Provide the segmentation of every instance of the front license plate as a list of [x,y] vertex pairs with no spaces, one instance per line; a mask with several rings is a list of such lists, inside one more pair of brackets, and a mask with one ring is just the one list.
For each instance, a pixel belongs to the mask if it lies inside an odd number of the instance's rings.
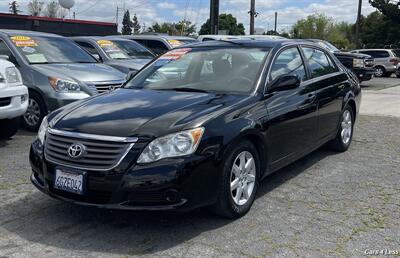
[[64,191],[73,193],[83,195],[85,190],[84,185],[85,181],[86,173],[81,171],[71,171],[66,169],[60,168],[56,168],[55,173],[54,188]]

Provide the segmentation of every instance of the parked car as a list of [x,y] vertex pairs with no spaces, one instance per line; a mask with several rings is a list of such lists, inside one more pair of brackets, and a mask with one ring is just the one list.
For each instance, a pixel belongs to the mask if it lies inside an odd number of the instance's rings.
[[118,38],[87,36],[88,37],[73,37],[72,40],[98,60],[103,63],[113,67],[126,74],[135,73],[138,71],[155,57],[153,53],[140,44],[131,40]]
[[136,41],[152,51],[154,53],[157,55],[160,55],[174,48],[181,46],[185,44],[197,42],[197,40],[189,37],[179,36],[171,36],[160,34],[143,34],[139,35],[123,35],[119,37],[121,37]]
[[220,35],[206,34],[204,35],[199,35],[197,38],[198,41],[204,41],[221,40],[228,40],[239,39],[239,36],[231,35]]
[[[31,146],[30,157],[33,172],[31,178],[33,184],[41,191],[55,198],[78,204],[115,209],[152,210],[187,210],[210,205],[221,215],[234,218],[244,215],[252,206],[260,181],[268,175],[304,156],[328,142],[336,151],[346,151],[351,144],[354,125],[360,105],[361,89],[357,78],[325,49],[307,41],[301,42],[293,40],[277,41],[238,40],[229,42],[211,41],[189,45],[169,51],[147,66],[121,88],[91,99],[75,103],[51,113],[43,121],[37,138]],[[168,77],[163,71],[181,70],[185,67],[178,77]]]
[[20,117],[24,114],[27,109],[28,105],[28,91],[27,87],[22,84],[21,76],[17,68],[10,62],[0,58],[0,139],[9,138],[13,136],[18,130],[20,123]]
[[399,64],[400,58],[400,49],[363,49],[359,50],[350,51],[353,53],[360,53],[369,55],[374,58],[374,70],[375,68],[374,75],[377,77],[382,77],[386,76],[390,77],[392,74],[396,72],[397,65]]
[[367,81],[373,78],[375,72],[374,65],[374,59],[370,55],[358,53],[348,52],[343,52],[338,49],[334,45],[327,41],[315,39],[310,39],[308,40],[316,43],[325,48],[336,56],[342,64],[355,73],[360,81]]
[[51,111],[74,101],[78,100],[109,90],[110,87],[119,87],[125,80],[126,75],[111,67],[106,65],[97,63],[95,59],[70,40],[64,37],[52,34],[30,31],[8,30],[0,30],[0,55],[8,57],[8,60],[15,64],[21,73],[24,85],[28,86],[29,92],[28,112],[23,115],[22,123],[27,130],[37,131],[43,118]]

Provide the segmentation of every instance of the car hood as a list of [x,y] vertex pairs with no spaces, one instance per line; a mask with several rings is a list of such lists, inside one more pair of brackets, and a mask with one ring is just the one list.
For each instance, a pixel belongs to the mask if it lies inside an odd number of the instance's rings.
[[371,59],[372,57],[368,55],[359,53],[342,52],[335,52],[333,53],[337,56],[345,57],[349,57],[363,59]]
[[74,79],[75,81],[86,82],[93,82],[116,81],[120,81],[125,79],[125,74],[107,65],[95,63],[73,63],[69,64],[36,64],[31,66],[39,72],[46,75],[46,76],[55,77],[63,79]]
[[231,95],[211,93],[202,93],[166,91],[123,89],[119,89],[108,93],[98,96],[82,102],[60,112],[54,117],[50,127],[60,130],[101,135],[107,135],[127,137],[134,136],[153,138],[186,129],[200,126],[210,119],[232,109],[234,105],[239,103],[247,97],[240,95]]
[[153,59],[125,59],[123,60],[111,60],[107,62],[108,65],[117,66],[126,68],[130,69],[139,70]]

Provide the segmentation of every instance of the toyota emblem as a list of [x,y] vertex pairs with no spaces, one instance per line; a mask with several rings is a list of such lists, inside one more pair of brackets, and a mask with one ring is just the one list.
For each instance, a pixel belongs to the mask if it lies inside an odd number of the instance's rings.
[[77,159],[81,158],[85,152],[86,147],[82,144],[78,143],[73,143],[68,149],[68,154],[70,158]]

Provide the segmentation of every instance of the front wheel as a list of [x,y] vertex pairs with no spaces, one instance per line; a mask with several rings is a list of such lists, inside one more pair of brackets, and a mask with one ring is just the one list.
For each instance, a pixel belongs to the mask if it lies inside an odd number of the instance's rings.
[[0,139],[6,139],[10,138],[16,134],[19,128],[20,120],[20,118],[18,117],[16,118],[10,119],[0,120]]
[[336,151],[342,152],[346,151],[349,147],[352,141],[354,125],[354,113],[351,107],[347,105],[344,110],[342,114],[338,133],[337,134],[335,139],[330,142],[331,148]]
[[386,75],[386,71],[383,67],[379,66],[377,67],[375,67],[375,69],[374,73],[375,77],[382,77]]
[[28,106],[27,110],[23,116],[22,124],[24,128],[30,131],[36,132],[39,128],[42,121],[46,114],[46,108],[44,103],[40,95],[35,92],[30,92],[29,95],[29,99]]
[[258,153],[253,144],[247,141],[243,141],[231,148],[224,161],[219,195],[217,203],[213,207],[216,213],[222,216],[230,218],[237,218],[242,216],[249,211],[254,201],[258,186],[260,167],[260,161]]

